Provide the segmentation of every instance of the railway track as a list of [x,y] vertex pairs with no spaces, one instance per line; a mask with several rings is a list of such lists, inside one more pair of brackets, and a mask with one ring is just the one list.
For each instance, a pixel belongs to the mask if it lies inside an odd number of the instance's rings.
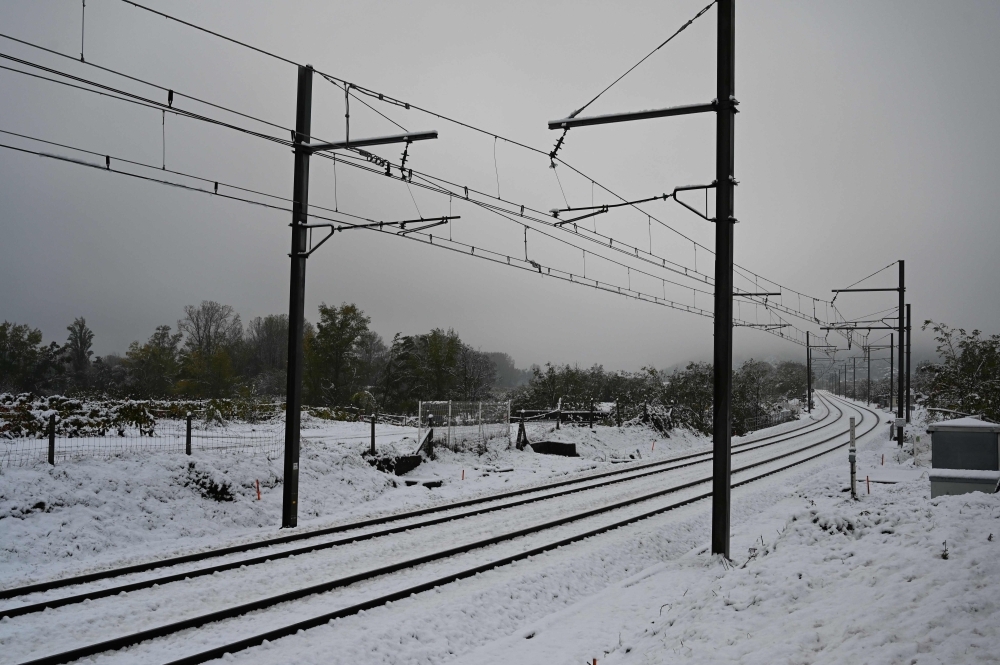
[[[534,535],[550,533],[564,536],[532,547],[525,546],[506,556],[488,558],[483,562],[343,607],[264,631],[176,660],[171,663],[199,663],[381,605],[591,537],[708,497],[712,493],[689,491],[710,482],[710,477],[699,477],[586,510],[562,515],[524,528],[511,530],[445,549],[435,549],[421,555],[232,606],[32,660],[32,664],[62,663],[134,645],[312,596],[416,568],[432,562],[439,562]],[[240,561],[231,561],[195,571],[200,575],[265,563],[282,555],[289,558],[377,537],[407,532],[527,504],[541,502],[684,469],[690,470],[709,459],[703,452],[683,456],[502,495],[498,498],[530,493],[549,492],[506,503],[392,528]],[[829,436],[813,441],[815,433],[845,421],[844,409],[829,401],[825,420],[739,444],[733,455],[751,454],[773,445],[795,441],[793,449],[753,461],[734,469],[741,477],[732,484],[737,487],[810,461],[846,445],[846,428],[838,428]],[[874,412],[857,405],[849,405],[862,416],[860,435],[870,433],[880,421]],[[632,510],[622,518],[563,535],[566,525],[577,523],[587,527],[595,518]],[[166,585],[193,575],[192,571],[141,581],[142,588]],[[131,591],[119,585],[93,592],[90,599]],[[86,600],[86,593],[47,601],[69,604]],[[22,614],[33,612],[46,606],[46,601],[22,606]],[[683,497],[648,509],[650,503],[670,495]],[[469,503],[461,502],[433,509],[444,512]],[[499,500],[495,496],[474,500],[482,502]],[[428,508],[414,513],[426,514]]]
[[[399,521],[456,510],[476,505],[493,504],[474,510],[349,537],[344,539],[312,544],[297,548],[271,552],[261,557],[238,560],[194,570],[186,570],[174,576],[159,577],[109,589],[0,610],[0,618],[17,616],[99,597],[136,590],[157,584],[219,572],[243,565],[251,565],[399,532],[410,529],[473,516],[635,479],[709,461],[711,457],[711,449],[650,462],[630,465],[619,469],[443,504],[323,528],[302,530],[290,534],[252,542],[208,550],[0,590],[0,599],[7,599],[114,578],[119,578],[163,568],[253,551]],[[734,455],[748,452],[787,441],[799,433],[814,432],[836,424],[840,417],[830,418],[832,411],[827,405],[827,413],[818,421],[807,422],[785,431],[733,444]],[[516,501],[505,501],[524,496]]]

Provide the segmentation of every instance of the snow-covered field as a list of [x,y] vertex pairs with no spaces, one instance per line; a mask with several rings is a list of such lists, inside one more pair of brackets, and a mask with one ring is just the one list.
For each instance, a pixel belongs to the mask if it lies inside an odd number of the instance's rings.
[[[997,608],[1000,500],[980,494],[930,500],[926,476],[895,484],[876,484],[855,503],[842,490],[847,484],[846,449],[733,491],[733,567],[705,553],[710,517],[705,500],[569,546],[229,657],[246,663],[587,662],[931,662],[998,662]],[[219,453],[192,456],[160,454],[4,469],[0,475],[0,568],[2,587],[273,535],[280,518],[280,460]],[[304,433],[300,525],[306,527],[338,523],[615,468],[610,459],[656,459],[708,448],[708,440],[688,434],[662,439],[645,429],[528,427],[530,439],[577,441],[580,458],[551,457],[494,446],[484,457],[445,451],[409,475],[445,480],[441,488],[410,487],[372,469],[359,455],[367,446],[367,424],[338,423]],[[428,546],[444,547],[584,508],[604,495],[584,493],[479,518],[448,522],[423,539],[420,529],[343,548],[342,552],[283,560],[265,580],[249,569],[184,583],[166,596],[149,590],[4,621],[0,626],[0,663],[16,663],[49,653],[109,624],[117,635],[278,590],[291,579],[302,584],[401,558]],[[211,646],[411,584],[456,566],[488,561],[560,537],[546,531],[540,536],[520,539],[304,601],[274,614],[265,611],[180,634],[160,646],[102,655],[97,663],[162,662]],[[860,440],[861,476],[914,467],[886,438],[887,426]],[[705,473],[698,467],[616,486],[616,496],[628,496]],[[409,450],[408,432],[379,429],[401,450]],[[734,458],[734,468],[764,454],[751,452]],[[567,525],[561,533],[586,530],[584,525]],[[224,484],[233,500],[217,500]],[[262,501],[256,501],[255,480],[261,480]],[[821,436],[844,430],[840,422]]]
[[[281,481],[284,466],[280,456],[197,449],[192,456],[167,452],[127,452],[109,459],[84,457],[60,462],[53,468],[42,460],[23,467],[0,467],[0,588],[219,546],[274,536],[281,522]],[[300,469],[299,529],[312,528],[535,485],[579,474],[615,468],[607,459],[635,457],[648,461],[673,456],[707,444],[703,438],[683,431],[665,439],[647,430],[565,427],[558,432],[559,440],[581,440],[579,459],[520,452],[496,440],[484,456],[437,448],[435,461],[426,461],[404,478],[442,480],[440,488],[406,485],[401,478],[375,471],[361,455],[369,448],[370,424],[309,419],[303,434]],[[379,424],[376,431],[379,454],[410,454],[415,447],[416,429]],[[532,440],[555,439],[543,424],[528,426]]]

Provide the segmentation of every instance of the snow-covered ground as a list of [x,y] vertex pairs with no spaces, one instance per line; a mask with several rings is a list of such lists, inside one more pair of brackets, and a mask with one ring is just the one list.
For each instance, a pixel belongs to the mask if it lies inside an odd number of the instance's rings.
[[[842,490],[847,484],[846,449],[733,491],[733,567],[705,553],[710,518],[705,500],[494,571],[232,656],[247,663],[504,662],[546,663],[611,662],[997,662],[997,558],[992,548],[1000,537],[1000,504],[995,496],[945,497],[931,501],[925,474],[886,440],[886,425],[861,440],[861,478],[894,472],[911,478],[897,484],[874,483],[856,504]],[[140,456],[3,470],[0,476],[0,568],[4,585],[274,535],[280,510],[280,460],[205,454]],[[407,487],[372,469],[361,458],[368,426],[340,423],[338,431],[308,431],[303,453],[301,525],[330,524],[616,468],[609,460],[642,456],[643,461],[708,448],[706,439],[686,434],[662,440],[644,429],[566,428],[554,433],[545,425],[528,425],[531,440],[575,440],[582,458],[562,458],[494,448],[484,457],[446,452],[411,475],[446,480],[441,488]],[[117,635],[281,590],[282,583],[325,579],[407,556],[429,546],[448,546],[611,499],[612,492],[580,494],[492,514],[486,519],[451,521],[424,537],[421,529],[344,548],[340,551],[271,563],[265,576],[250,569],[184,583],[166,596],[150,590],[5,621],[0,626],[0,663],[16,663],[78,641],[104,625]],[[454,568],[492,560],[586,528],[579,524],[498,545],[276,609],[182,633],[158,646],[100,656],[97,662],[159,662],[412,584]],[[617,485],[614,496],[628,496],[705,474],[702,467]],[[233,501],[213,500],[210,481],[229,486]],[[763,450],[734,457],[734,467],[764,456]],[[816,441],[843,430],[842,422],[811,436]],[[263,500],[256,501],[255,479],[261,478]],[[32,501],[48,499],[46,507],[31,509]],[[849,415],[862,414],[840,403]]]
[[[833,455],[824,467],[791,483],[773,483],[773,506],[734,522],[731,565],[707,553],[704,545],[656,564],[537,621],[524,623],[512,636],[489,643],[454,662],[463,663],[582,663],[596,658],[601,664],[634,663],[998,663],[1000,654],[1000,494],[973,494],[932,499],[926,474],[890,440],[883,426],[859,448],[860,500],[850,499],[847,455]],[[865,484],[865,476],[894,470],[909,481]],[[743,504],[754,491],[734,491],[734,504]],[[925,436],[920,417],[909,431]]]
[[[86,457],[57,462],[55,468],[42,461],[19,467],[0,467],[0,588],[213,547],[273,536],[280,525],[283,460],[278,456],[229,451],[195,450],[192,456],[168,452],[126,452],[110,459]],[[442,487],[407,486],[401,478],[375,471],[361,454],[369,449],[370,424],[309,419],[304,429],[300,468],[299,529],[308,529],[530,486],[618,467],[609,458],[656,460],[708,446],[704,438],[687,432],[674,433],[669,440],[645,429],[562,427],[559,440],[581,441],[579,459],[537,454],[494,441],[486,454],[456,453],[438,446],[435,461],[426,461],[404,478],[442,480]],[[415,447],[415,429],[379,424],[376,431],[378,454],[410,454]],[[532,441],[550,437],[541,424],[528,426]]]

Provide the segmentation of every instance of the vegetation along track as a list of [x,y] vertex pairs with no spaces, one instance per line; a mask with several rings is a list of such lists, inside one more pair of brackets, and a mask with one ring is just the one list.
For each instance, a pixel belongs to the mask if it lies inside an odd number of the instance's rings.
[[[586,518],[709,482],[711,478],[703,478],[649,494],[504,534],[327,582],[116,638],[30,661],[34,664],[67,662],[106,651],[120,648],[270,607],[282,603],[406,569],[438,559],[442,559]],[[326,623],[331,620],[383,605],[458,580],[600,534],[711,496],[711,492],[706,492],[637,515],[508,556],[335,611],[274,629],[174,661],[171,665],[199,663]],[[847,445],[846,440],[801,458],[732,484],[737,487],[807,462]],[[845,429],[819,441],[758,462],[734,469],[736,473],[794,456],[829,443],[847,434]],[[871,413],[873,422],[866,430],[859,432],[859,437],[868,434],[878,426],[879,418],[874,411],[852,403],[851,407],[861,412],[862,424],[868,419],[863,412]],[[840,413],[835,423],[843,417],[843,411],[835,406]],[[796,436],[812,433],[816,429]]]
[[[605,472],[409,511],[323,528],[298,532],[274,538],[163,559],[18,587],[0,590],[0,600],[127,575],[294,542],[435,513],[527,495],[537,495],[510,502],[487,506],[465,512],[347,537],[220,564],[74,595],[0,610],[0,619],[100,598],[241,567],[258,564],[453,520],[465,518],[636,479],[710,461],[711,450],[682,455]],[[828,418],[832,413],[829,406],[823,420],[808,422],[782,432],[742,442],[733,446],[734,454],[749,452],[795,438],[794,432],[811,433],[835,424],[843,414],[839,412],[836,418]],[[540,493],[564,487],[571,488],[545,494]]]

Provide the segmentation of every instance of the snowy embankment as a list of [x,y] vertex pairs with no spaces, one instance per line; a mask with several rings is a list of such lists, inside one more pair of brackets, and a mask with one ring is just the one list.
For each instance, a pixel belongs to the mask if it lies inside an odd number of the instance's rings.
[[[9,587],[52,578],[273,536],[280,526],[283,465],[281,457],[235,452],[196,450],[192,456],[163,452],[128,452],[109,459],[85,457],[59,462],[53,468],[43,461],[20,467],[0,467],[0,586]],[[548,482],[554,480],[616,467],[608,459],[659,459],[708,445],[702,436],[676,432],[668,440],[644,428],[565,427],[558,432],[563,440],[580,440],[580,458],[557,457],[516,450],[501,441],[492,442],[486,454],[456,453],[438,446],[436,461],[427,461],[403,478],[375,471],[361,454],[369,449],[369,424],[333,422],[309,418],[304,425],[300,469],[299,528],[312,528]],[[379,454],[409,454],[415,447],[415,429],[378,425],[377,442]],[[442,487],[406,486],[404,478],[443,480]],[[549,425],[529,425],[531,439],[552,438]]]
[[[234,655],[232,660],[250,663],[568,663],[758,662],[859,663],[998,662],[1000,627],[1000,497],[979,494],[930,499],[926,473],[889,441],[884,423],[860,441],[859,501],[849,499],[846,448],[733,491],[733,565],[708,554],[709,504],[701,501],[550,552]],[[190,458],[153,455],[2,471],[1,569],[5,586],[103,565],[273,535],[280,506],[280,484],[264,490],[261,503],[249,483],[266,467],[280,474],[280,461],[229,455],[194,457],[195,467],[227,479],[234,501],[217,500],[219,492],[185,479]],[[364,446],[344,423],[342,431],[310,432],[303,454],[303,497],[302,524],[319,525],[543,482],[570,474],[620,467],[610,459],[669,456],[708,446],[704,437],[682,436],[658,440],[646,429],[566,428],[554,433],[545,425],[529,425],[529,438],[574,440],[583,458],[557,458],[495,447],[481,457],[442,450],[438,460],[419,467],[414,475],[445,480],[441,488],[407,487],[371,469],[359,455]],[[471,553],[462,561],[442,561],[264,613],[253,614],[151,645],[142,662],[162,662],[198,646],[208,646],[357,602],[476,561],[493,559],[533,543],[525,539]],[[117,611],[126,623],[160,623],[163,598],[155,590],[11,622],[12,635],[35,620],[70,635],[82,609],[90,617],[111,602],[124,603]],[[171,611],[195,612],[199,603],[236,602],[236,591],[276,576],[251,568],[218,578],[219,593],[180,588],[168,591]],[[13,506],[62,492],[73,499],[64,505],[15,515]],[[443,542],[477,538],[479,522],[445,524],[465,536],[429,534]],[[287,560],[311,574],[329,556]],[[98,662],[139,662],[137,651],[100,656]],[[809,440],[843,431],[843,421]],[[870,495],[864,476],[900,483],[872,483]],[[559,539],[559,533],[544,533],[540,540]]]
[[[859,450],[859,501],[850,499],[846,451],[813,475],[782,489],[769,508],[733,524],[732,566],[699,547],[678,558],[654,565],[573,605],[523,627],[516,634],[467,654],[459,663],[579,664],[597,658],[599,664],[638,663],[982,663],[1000,663],[1000,494],[972,494],[931,499],[928,478],[888,438],[884,427]],[[906,470],[904,482],[866,484],[865,475]],[[922,427],[912,431],[926,437]]]

